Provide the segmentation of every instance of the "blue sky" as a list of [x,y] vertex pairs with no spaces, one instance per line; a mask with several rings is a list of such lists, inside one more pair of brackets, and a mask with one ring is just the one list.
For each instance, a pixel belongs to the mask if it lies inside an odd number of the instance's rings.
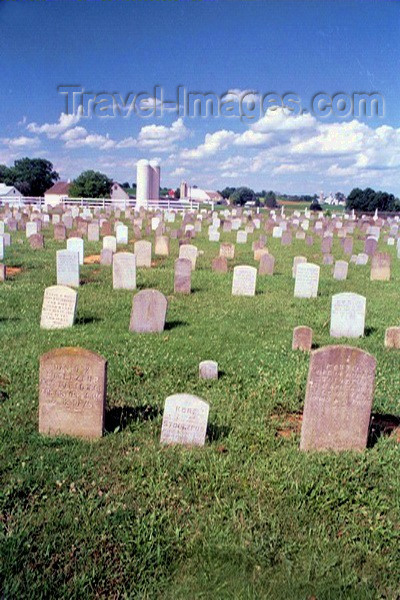
[[[53,1],[10,0],[0,2],[0,58],[1,62],[0,163],[12,164],[20,156],[42,156],[51,160],[63,179],[72,178],[87,168],[97,169],[118,181],[135,181],[135,163],[141,158],[160,159],[163,185],[177,186],[182,179],[208,189],[220,189],[228,185],[246,185],[289,193],[346,192],[355,186],[369,186],[400,194],[400,109],[399,96],[400,2],[343,1],[185,0],[59,0]],[[161,86],[166,100],[175,99],[179,84],[189,92],[223,94],[227,93],[235,115],[193,117],[168,110],[146,118],[135,113],[113,116],[110,103],[107,115],[65,114],[65,98],[56,89],[61,85],[78,85],[88,92],[122,95],[143,93],[142,99],[152,94],[155,86]],[[378,92],[384,99],[384,115],[371,117],[334,114],[325,117],[310,113],[312,96],[321,92],[329,95]],[[256,95],[245,97],[243,108],[252,109],[246,100],[259,102],[260,95],[275,92],[281,97],[290,92],[296,95],[302,114],[275,106],[251,119],[239,118],[239,98],[250,90]]]

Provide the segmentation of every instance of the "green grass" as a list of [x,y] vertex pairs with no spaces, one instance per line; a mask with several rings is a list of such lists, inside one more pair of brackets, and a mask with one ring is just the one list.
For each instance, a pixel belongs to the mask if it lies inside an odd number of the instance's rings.
[[[0,532],[0,594],[5,600],[27,598],[241,599],[397,599],[400,595],[400,509],[399,446],[393,437],[384,437],[363,453],[299,453],[299,433],[282,437],[277,431],[288,428],[288,414],[302,412],[309,356],[291,350],[292,329],[299,324],[311,326],[317,346],[329,345],[330,298],[335,292],[352,291],[367,296],[366,337],[349,342],[373,354],[378,360],[373,412],[399,414],[400,352],[384,350],[384,328],[399,324],[400,265],[393,247],[387,249],[393,256],[392,282],[369,282],[369,267],[350,266],[347,282],[333,281],[330,266],[321,266],[320,293],[316,300],[293,299],[292,256],[303,255],[321,264],[320,241],[308,248],[301,240],[286,248],[268,235],[268,249],[276,256],[276,275],[258,279],[255,298],[231,297],[233,264],[254,264],[250,242],[259,237],[257,230],[246,245],[236,245],[236,256],[227,275],[212,273],[209,265],[220,247],[201,234],[194,242],[204,252],[192,277],[193,294],[189,297],[173,296],[173,263],[178,254],[178,242],[172,239],[169,259],[157,258],[155,268],[138,270],[138,288],[156,287],[168,297],[167,329],[162,335],[136,335],[128,332],[133,293],[112,290],[111,268],[97,265],[82,266],[76,326],[60,332],[39,330],[43,289],[55,283],[55,252],[66,245],[54,242],[46,231],[46,250],[32,252],[22,234],[12,234],[14,244],[7,250],[6,265],[23,267],[22,272],[0,286],[0,435],[1,445]],[[38,368],[40,355],[52,348],[76,345],[98,352],[108,360],[107,434],[95,443],[65,437],[49,438],[38,435]],[[164,400],[169,394],[191,392],[210,402],[209,435],[204,448],[160,447],[159,440]],[[222,375],[217,382],[198,381],[198,363],[205,359],[217,359]],[[86,255],[99,253],[102,244],[84,242]],[[334,241],[334,255],[344,258],[338,241]],[[221,235],[221,241],[235,241],[235,233]],[[355,241],[355,252],[362,251],[362,241]]]

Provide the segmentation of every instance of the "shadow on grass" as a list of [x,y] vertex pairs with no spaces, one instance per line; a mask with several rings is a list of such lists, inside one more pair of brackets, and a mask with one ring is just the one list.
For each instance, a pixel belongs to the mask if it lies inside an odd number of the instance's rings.
[[313,342],[311,348],[312,350],[316,350],[320,348],[320,344]]
[[376,330],[376,328],[372,327],[365,327],[364,333],[364,337],[368,337],[373,334]]
[[85,325],[99,322],[102,320],[98,317],[92,316],[83,316],[78,318],[77,317],[75,324],[78,325]]
[[118,427],[121,432],[132,423],[143,422],[155,419],[160,414],[160,410],[158,408],[147,405],[141,405],[143,406],[133,407],[126,406],[120,407],[114,407],[108,410],[107,410],[105,418],[105,429],[106,433],[113,433]]
[[165,331],[169,331],[178,327],[187,325],[189,324],[185,321],[178,320],[174,320],[172,321],[166,322],[165,325],[164,329]]
[[209,424],[207,428],[207,437],[210,442],[218,441],[228,436],[230,432],[230,427],[226,426],[222,426],[211,424]]
[[400,427],[400,417],[388,414],[384,414],[372,413],[369,428],[367,447],[372,448],[378,441],[382,436],[390,436],[396,429]]

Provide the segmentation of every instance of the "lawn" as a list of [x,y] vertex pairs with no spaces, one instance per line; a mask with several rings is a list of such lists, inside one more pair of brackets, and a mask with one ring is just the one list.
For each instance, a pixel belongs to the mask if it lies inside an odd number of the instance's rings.
[[[171,239],[171,257],[154,259],[154,268],[137,270],[138,289],[157,288],[168,297],[167,327],[163,334],[141,335],[128,332],[133,292],[112,290],[111,268],[94,264],[82,266],[76,326],[66,331],[43,331],[39,326],[44,287],[56,284],[55,252],[67,245],[53,241],[51,231],[46,231],[46,250],[32,251],[22,233],[12,234],[13,245],[7,249],[5,264],[23,269],[0,286],[0,433],[1,437],[0,540],[0,596],[5,600],[43,598],[120,598],[182,600],[259,599],[395,599],[400,597],[400,447],[395,435],[382,437],[364,453],[299,453],[299,416],[303,408],[309,356],[291,350],[292,329],[297,325],[312,326],[316,347],[335,343],[329,336],[331,294],[350,290],[367,297],[366,336],[359,340],[339,340],[362,348],[377,357],[377,373],[373,413],[399,415],[400,351],[384,350],[384,328],[399,324],[400,265],[393,247],[379,246],[392,254],[392,281],[369,282],[369,267],[350,265],[347,282],[333,281],[331,266],[321,266],[319,296],[313,300],[293,299],[292,257],[301,254],[321,265],[320,239],[311,248],[296,239],[289,248],[268,235],[268,249],[276,258],[276,275],[258,278],[255,298],[231,296],[232,269],[235,264],[255,265],[250,243],[260,235],[256,230],[246,245],[238,245],[228,274],[212,273],[210,265],[220,246],[207,240],[206,225],[194,242],[203,253],[192,276],[192,295],[179,297],[173,294],[173,265],[178,253],[178,242]],[[107,431],[101,440],[90,442],[65,437],[51,438],[38,435],[38,378],[40,354],[61,346],[79,346],[98,352],[108,360]],[[184,392],[194,393],[210,403],[209,428],[205,448],[163,447],[159,444],[163,405],[167,395]],[[198,381],[198,363],[205,359],[218,360],[221,375],[219,381]],[[101,243],[85,243],[85,255],[100,254]],[[235,241],[235,232],[221,234],[221,241]],[[338,239],[333,251],[336,258],[344,258]],[[362,252],[363,242],[355,240],[355,252]],[[120,250],[133,250],[133,243]]]

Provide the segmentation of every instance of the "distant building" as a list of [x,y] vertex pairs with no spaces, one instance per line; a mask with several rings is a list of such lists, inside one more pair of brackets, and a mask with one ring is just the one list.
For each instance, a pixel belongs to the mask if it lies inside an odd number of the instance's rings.
[[112,185],[111,192],[111,199],[114,200],[128,200],[130,197],[128,193],[126,191],[121,185],[116,182],[115,181]]
[[[211,204],[214,203],[223,201],[223,197],[218,192],[214,191],[201,189],[202,188],[188,186],[186,182],[182,182],[180,187],[181,191],[181,199],[184,199]],[[182,195],[182,191],[186,192],[185,195]]]
[[8,203],[12,205],[15,197],[15,201],[19,200],[23,195],[17,188],[12,185],[7,185],[4,183],[0,183],[0,201],[6,204]]
[[329,195],[325,197],[323,193],[324,192],[320,192],[319,201],[321,205],[325,204],[333,206],[345,206],[346,204],[346,198],[343,193],[338,192],[335,194],[330,193]]
[[57,182],[50,188],[45,192],[44,197],[45,205],[51,206],[55,206],[61,203],[69,197],[69,191],[71,184],[70,182]]

